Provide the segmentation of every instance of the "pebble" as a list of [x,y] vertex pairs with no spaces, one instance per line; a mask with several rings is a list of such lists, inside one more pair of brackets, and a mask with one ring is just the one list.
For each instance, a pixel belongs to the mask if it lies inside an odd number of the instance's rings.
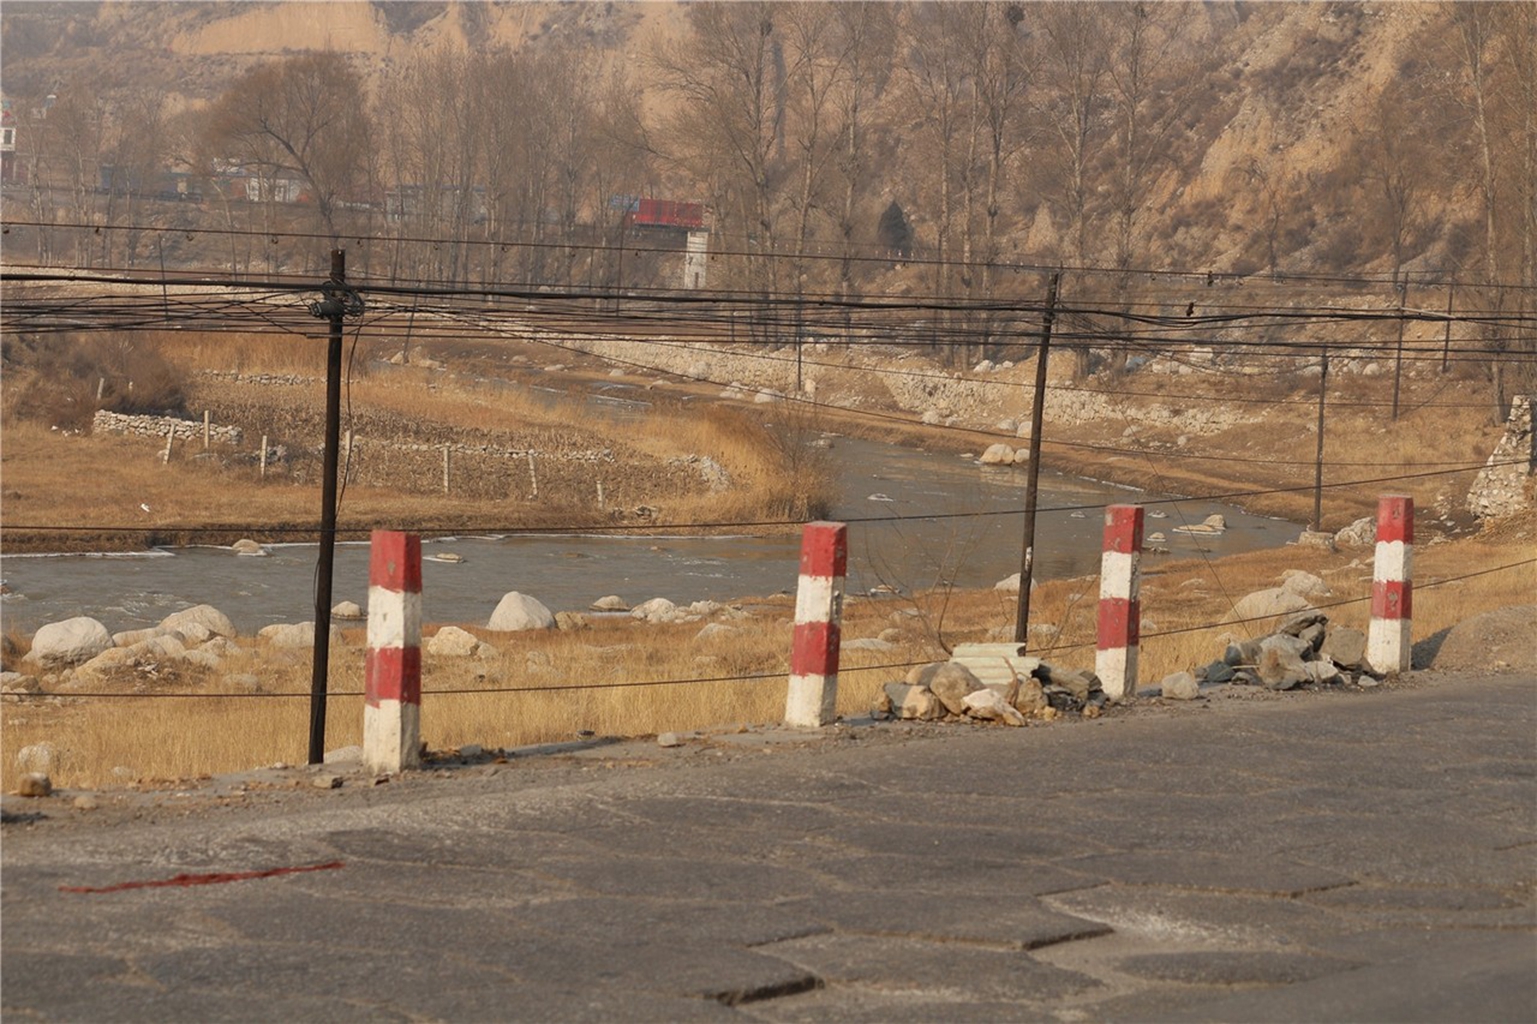
[[314,776],[311,783],[315,788],[324,789],[336,789],[342,786],[342,780],[340,776],[325,774]]
[[83,794],[76,797],[73,801],[74,808],[83,811],[90,811],[98,809],[99,803],[95,797],[89,794]]
[[48,775],[38,772],[33,772],[22,775],[19,780],[17,792],[21,797],[49,797],[52,793],[52,784]]
[[685,741],[675,732],[665,732],[658,735],[657,740],[659,746],[666,748],[681,747]]
[[1165,699],[1174,700],[1193,700],[1199,696],[1199,685],[1194,675],[1188,672],[1178,672],[1165,677],[1161,682],[1162,695]]

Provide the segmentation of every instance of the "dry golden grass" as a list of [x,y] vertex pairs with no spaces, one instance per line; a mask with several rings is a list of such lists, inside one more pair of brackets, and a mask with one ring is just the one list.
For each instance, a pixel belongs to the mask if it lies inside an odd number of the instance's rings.
[[[603,469],[612,497],[659,508],[658,519],[679,523],[786,517],[793,510],[819,507],[829,490],[827,479],[785,462],[768,432],[738,413],[663,404],[631,425],[618,440],[590,427],[591,411],[576,400],[559,401],[504,388],[448,383],[429,390],[414,380],[364,378],[350,389],[351,409],[430,431],[441,440],[464,440],[468,430],[552,452],[615,448],[621,456]],[[263,480],[256,466],[197,459],[202,441],[176,441],[170,463],[163,461],[164,442],[150,439],[66,434],[33,422],[12,420],[4,425],[5,546],[10,551],[127,549],[195,540],[226,544],[238,538],[226,533],[199,535],[197,527],[262,523],[272,529],[309,527],[319,519],[319,487],[273,472]],[[383,523],[426,532],[452,532],[493,515],[507,527],[603,523],[586,473],[573,473],[552,462],[543,468],[538,498],[503,501],[490,511],[482,494],[401,493],[398,487],[348,483],[339,520],[341,525]],[[248,414],[246,449],[259,448],[258,433],[318,435],[324,391],[318,383],[309,388],[265,388]],[[732,476],[732,488],[718,493],[668,477],[666,460],[699,454],[710,455]],[[259,370],[282,366],[283,347],[263,338]],[[206,345],[188,341],[190,362],[213,358]],[[228,403],[231,386],[215,382],[204,389]],[[72,528],[68,531],[18,529],[26,526]],[[280,372],[314,370],[299,364]],[[253,528],[255,539],[276,538]],[[232,454],[216,444],[216,454]]]
[[[424,674],[423,737],[434,751],[470,744],[506,748],[571,740],[583,729],[605,736],[645,736],[663,731],[775,722],[782,718],[794,606],[787,596],[750,605],[729,635],[699,638],[700,624],[661,625],[597,617],[585,631],[497,634],[467,626],[496,650],[485,659],[427,658]],[[97,684],[72,696],[6,702],[3,724],[3,785],[16,785],[15,750],[46,740],[59,752],[54,783],[70,788],[107,788],[142,780],[169,780],[304,760],[308,731],[309,653],[252,648],[226,664],[221,675],[148,680],[131,676]],[[1238,596],[1278,584],[1285,569],[1303,568],[1323,577],[1335,593],[1325,600],[1331,620],[1364,629],[1369,616],[1370,551],[1336,553],[1290,548],[1246,554],[1208,563],[1196,559],[1149,567],[1143,586],[1144,633],[1140,676],[1144,683],[1218,659],[1230,636],[1263,635],[1266,623],[1220,625]],[[945,658],[941,643],[1011,638],[1016,599],[992,590],[921,594],[909,600],[850,598],[845,607],[844,636],[853,639],[899,628],[897,652],[845,651],[840,674],[839,712],[850,716],[869,710],[883,683],[905,676],[907,666]],[[1477,613],[1532,601],[1537,571],[1531,564],[1441,585],[1439,581],[1532,558],[1531,528],[1496,536],[1423,546],[1416,551],[1415,637],[1425,639]],[[1032,633],[1031,650],[1057,664],[1093,669],[1097,580],[1086,577],[1042,584],[1032,597],[1032,620],[1061,630]],[[362,674],[362,632],[354,629],[333,653],[326,748],[361,743],[361,702]],[[166,699],[87,697],[86,693],[141,688],[155,692],[226,693],[228,675],[255,675],[263,691],[299,696]],[[685,681],[659,686],[626,685],[657,681]]]
[[[508,635],[470,629],[496,648],[487,659],[427,659],[424,670],[423,737],[434,750],[475,743],[496,748],[572,740],[580,730],[623,736],[779,719],[783,710],[793,607],[783,600],[767,605],[728,635],[699,639],[700,624],[659,625],[599,619],[588,630]],[[6,704],[3,748],[12,753],[29,744],[48,741],[58,752],[53,781],[63,787],[96,788],[122,786],[136,779],[165,780],[247,769],[276,762],[303,762],[307,743],[310,663],[307,652],[252,649],[228,662],[219,675],[164,678],[149,684],[130,673],[69,690],[69,695]],[[332,649],[326,749],[361,743],[362,635],[353,630],[346,645]],[[889,664],[891,657],[850,651],[840,692],[840,709],[849,714],[868,709],[889,672],[860,671],[860,665]],[[258,677],[262,693],[296,696],[175,698],[89,696],[137,691],[164,694],[221,694],[240,689],[225,680],[242,675]],[[910,637],[918,661],[934,655],[923,636]],[[14,756],[3,764],[3,785],[15,786]],[[860,629],[860,620],[886,613],[871,603],[868,615],[851,616],[849,628]]]

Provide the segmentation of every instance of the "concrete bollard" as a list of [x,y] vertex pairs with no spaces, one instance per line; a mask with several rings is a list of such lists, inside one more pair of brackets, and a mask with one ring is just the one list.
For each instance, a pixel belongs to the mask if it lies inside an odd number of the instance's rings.
[[1119,700],[1134,696],[1137,683],[1140,618],[1139,586],[1144,510],[1138,505],[1111,505],[1105,509],[1096,657],[1096,671],[1108,699]]
[[1406,672],[1411,668],[1413,497],[1388,495],[1379,497],[1373,579],[1373,590],[1367,649],[1367,661],[1374,670],[1383,673]]
[[836,694],[841,635],[841,615],[847,560],[847,531],[845,523],[813,522],[804,526],[785,723],[792,728],[817,728],[831,724],[836,719]]
[[396,772],[420,764],[421,622],[421,536],[393,531],[375,530],[371,536],[364,719],[364,764],[374,772]]

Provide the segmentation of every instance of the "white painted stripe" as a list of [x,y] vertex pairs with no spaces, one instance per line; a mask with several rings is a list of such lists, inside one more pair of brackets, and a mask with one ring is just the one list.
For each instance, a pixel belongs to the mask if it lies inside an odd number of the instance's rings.
[[837,675],[803,674],[794,674],[789,677],[786,705],[785,724],[793,728],[818,728],[831,724],[836,720],[836,701]]
[[420,709],[418,705],[392,700],[384,700],[376,707],[366,703],[364,707],[364,762],[371,771],[395,772],[420,765]]
[[841,597],[842,578],[801,575],[799,579],[796,602],[795,624],[831,621],[838,606],[834,602]]
[[371,586],[368,593],[368,615],[367,638],[368,646],[373,649],[395,647],[399,648],[420,646],[422,613],[421,593],[408,593]]
[[1102,563],[1100,595],[1102,599],[1110,599],[1119,598],[1131,600],[1136,598],[1139,590],[1139,555],[1130,553],[1106,551],[1102,555]]
[[1134,695],[1137,683],[1139,649],[1137,644],[1125,647],[1111,648],[1096,651],[1095,673],[1100,679],[1107,697],[1112,700],[1120,700]]
[[1367,650],[1366,654],[1368,663],[1378,672],[1408,672],[1411,667],[1412,643],[1412,622],[1408,619],[1389,619],[1373,618],[1369,624]]
[[1373,579],[1380,582],[1409,580],[1411,576],[1412,560],[1412,546],[1400,541],[1378,541],[1375,548]]

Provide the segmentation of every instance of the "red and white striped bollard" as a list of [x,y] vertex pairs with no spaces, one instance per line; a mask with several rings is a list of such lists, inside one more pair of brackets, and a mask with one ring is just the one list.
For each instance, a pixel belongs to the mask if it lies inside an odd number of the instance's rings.
[[837,677],[841,638],[841,615],[847,560],[847,533],[845,523],[811,522],[804,527],[796,605],[793,646],[785,716],[785,725],[796,728],[817,728],[831,724],[836,718]]
[[1373,578],[1373,590],[1367,648],[1367,662],[1378,673],[1407,672],[1411,667],[1413,500],[1410,496],[1386,495],[1379,498]]
[[375,530],[371,536],[364,716],[364,764],[374,772],[394,772],[420,765],[421,633],[422,608],[421,536],[393,531]]
[[1107,697],[1114,701],[1134,696],[1137,684],[1140,620],[1139,586],[1144,510],[1139,505],[1112,505],[1105,508],[1095,670]]

